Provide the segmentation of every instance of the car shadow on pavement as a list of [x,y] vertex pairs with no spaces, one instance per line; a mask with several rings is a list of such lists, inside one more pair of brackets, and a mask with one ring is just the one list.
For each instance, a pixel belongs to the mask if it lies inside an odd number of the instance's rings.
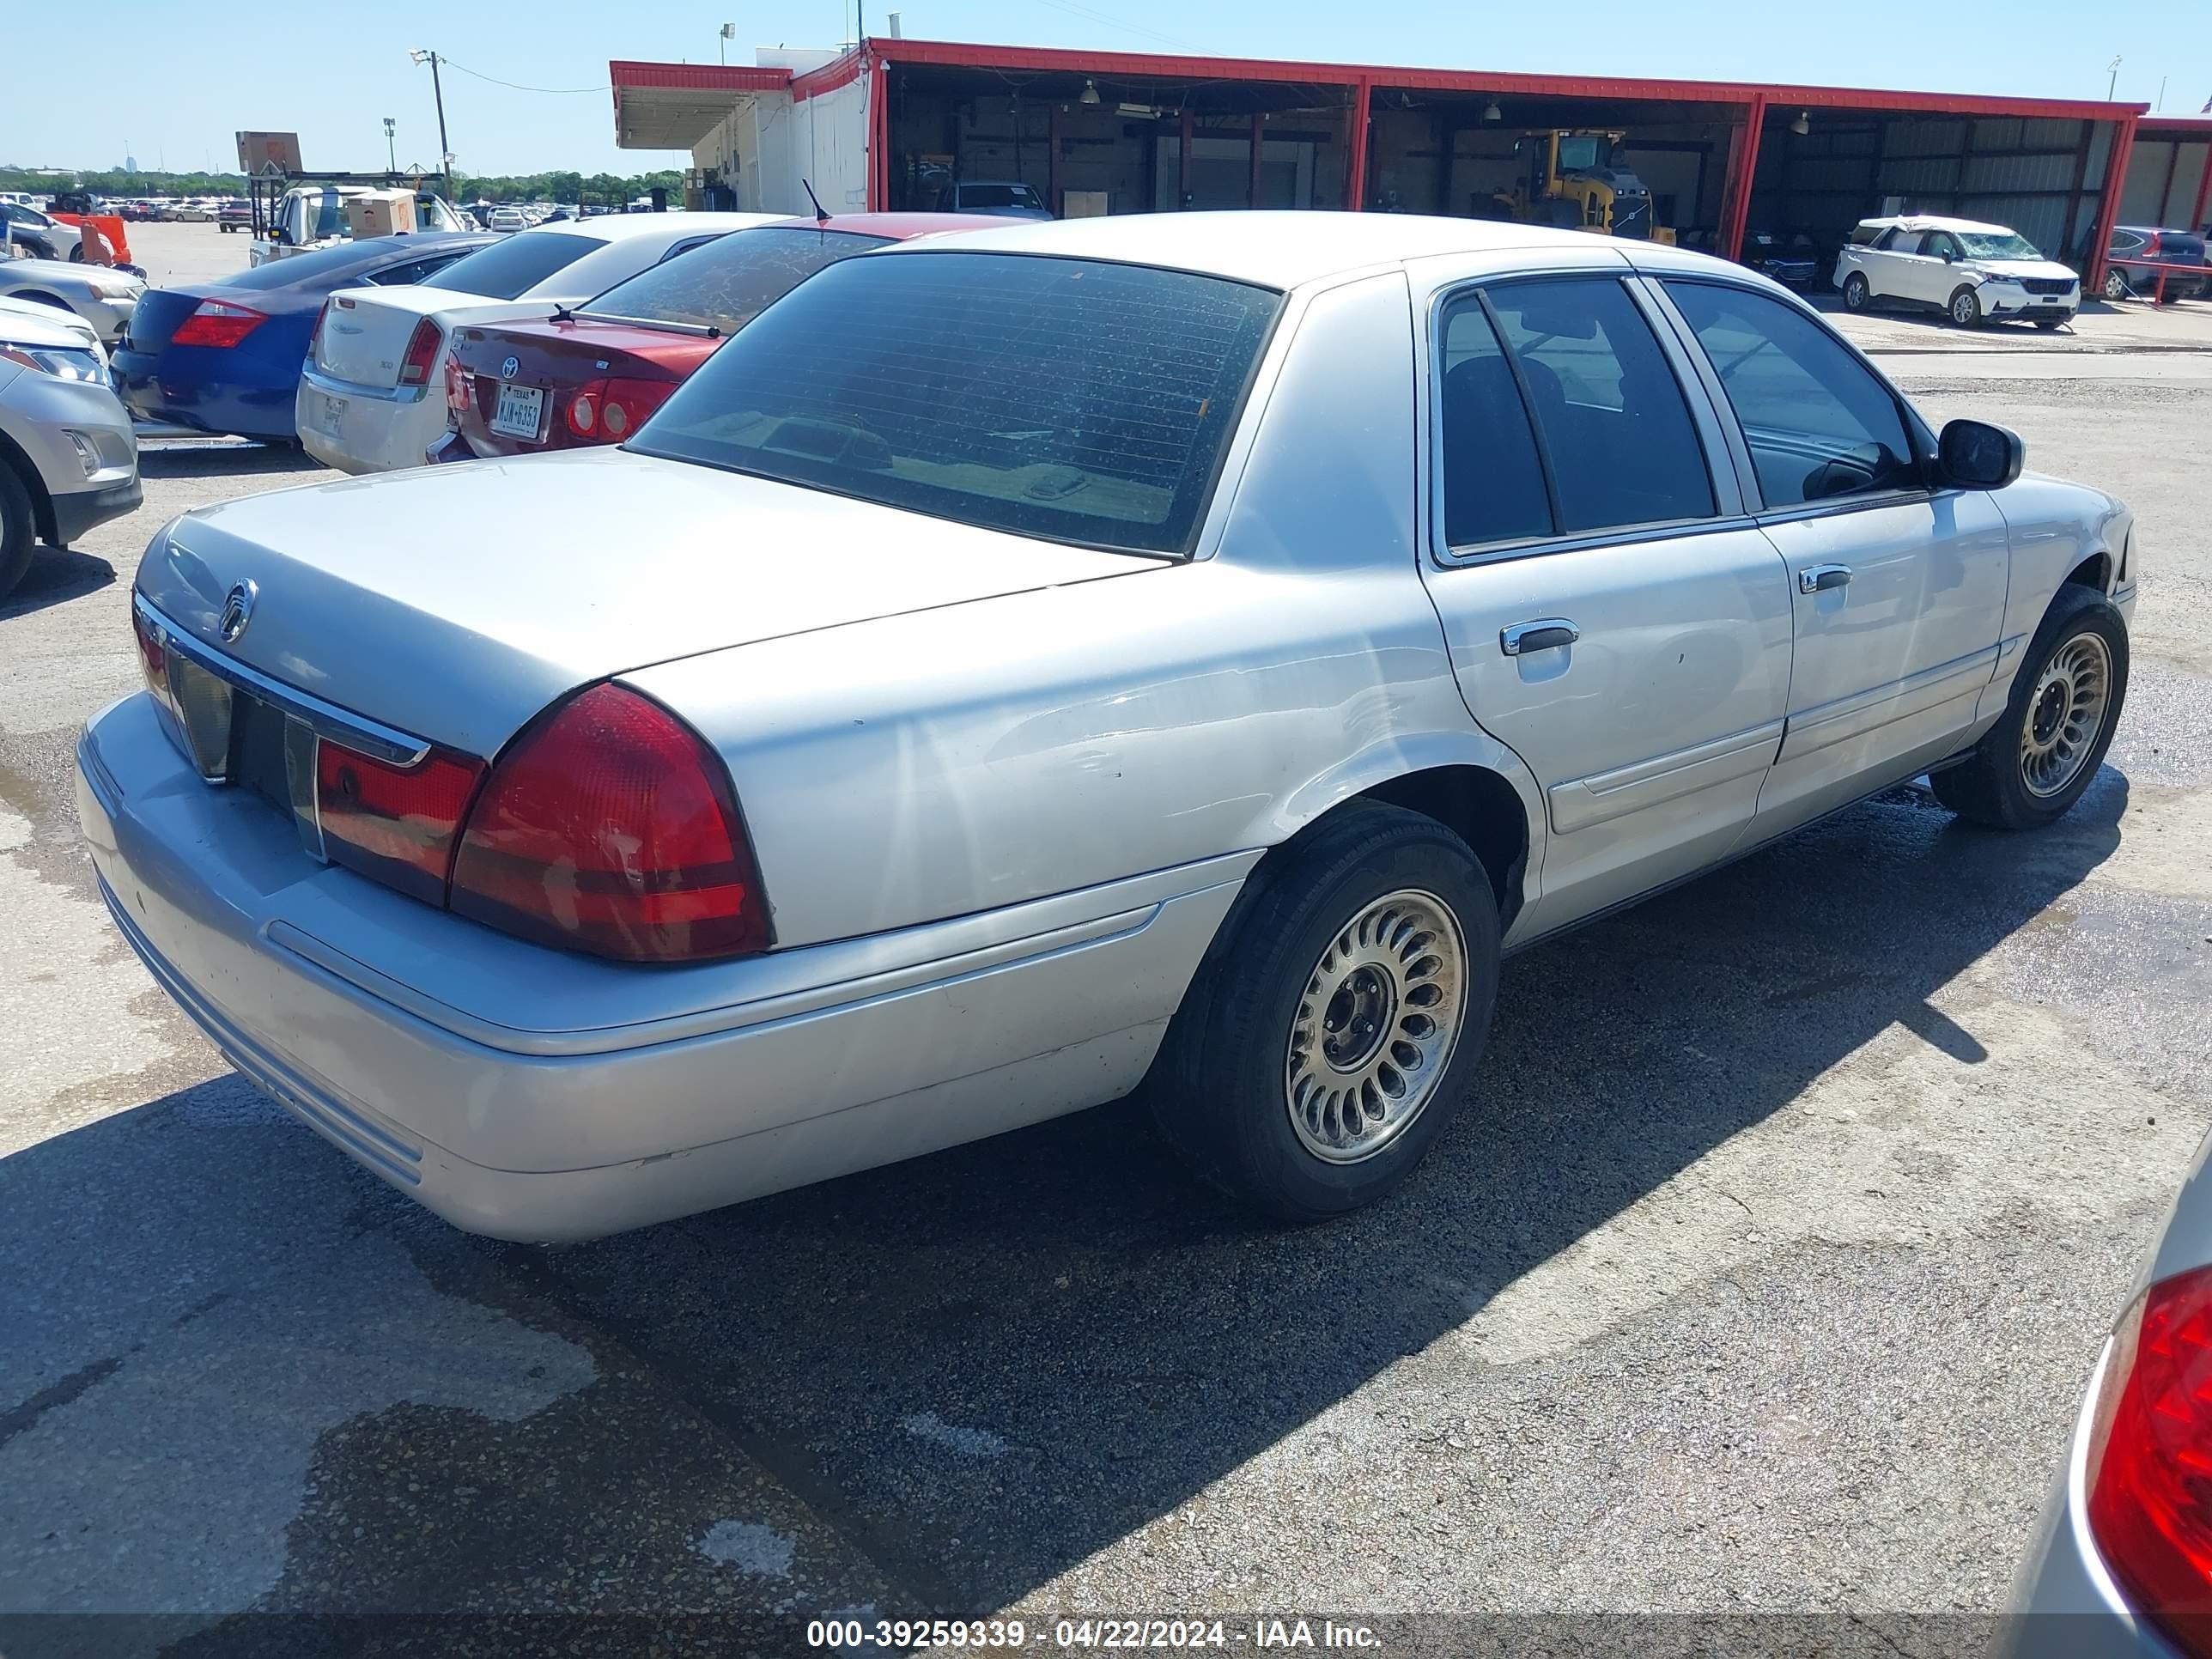
[[82,596],[111,585],[117,579],[114,567],[105,557],[41,543],[34,550],[29,567],[14,588],[0,602],[0,621]]
[[323,472],[329,469],[296,447],[227,442],[212,439],[205,442],[193,441],[171,447],[141,448],[140,477],[148,479],[168,479],[220,476],[249,477],[270,474]]
[[[586,1245],[522,1248],[466,1240],[384,1189],[227,1077],[0,1159],[8,1231],[84,1234],[34,1249],[12,1239],[30,1351],[53,1356],[24,1377],[39,1425],[0,1389],[0,1465],[18,1455],[16,1490],[46,1497],[17,1523],[94,1512],[100,1550],[202,1586],[219,1563],[259,1607],[668,1611],[708,1510],[653,1507],[731,1455],[766,1472],[890,1586],[887,1613],[988,1613],[1205,1495],[1289,1436],[1322,1435],[1295,1479],[1344,1464],[1319,1420],[1382,1372],[1458,1334],[1517,1284],[1741,1132],[1788,1107],[1839,1062],[1900,1024],[1962,1065],[1986,1059],[1980,1041],[1930,1004],[1970,964],[2039,919],[2116,848],[2130,787],[2109,766],[2065,822],[2033,839],[1963,827],[1917,788],[1900,788],[1733,866],[1508,963],[1494,1033],[1466,1111],[1404,1189],[1364,1213],[1312,1229],[1261,1225],[1183,1177],[1133,1100],[914,1162]],[[625,1389],[646,1375],[681,1403],[684,1433],[647,1432],[638,1411],[579,1412],[577,1341]],[[141,1377],[134,1321],[155,1334],[189,1325],[194,1354],[176,1388]],[[1800,1192],[1697,1193],[1739,1229]],[[1251,1561],[1229,1563],[1198,1601],[1229,1607],[1265,1591]],[[249,1423],[230,1430],[140,1420],[181,1410],[195,1389]],[[65,1429],[73,1399],[136,1386],[94,1428]],[[420,1312],[401,1282],[432,1285],[484,1318]],[[282,1575],[251,1572],[249,1540],[283,1538]],[[742,1593],[789,1612],[793,1582],[766,1577]],[[1361,1500],[1387,1509],[1414,1499],[1385,1485]],[[627,1513],[647,1543],[603,1534]],[[270,1506],[255,1482],[307,1496]]]

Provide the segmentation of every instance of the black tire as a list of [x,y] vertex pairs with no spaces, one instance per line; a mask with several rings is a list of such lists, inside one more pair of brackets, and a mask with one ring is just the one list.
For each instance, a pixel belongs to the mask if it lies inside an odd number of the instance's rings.
[[68,257],[69,261],[74,263],[82,263],[84,257],[82,239],[72,244]]
[[[2124,620],[2100,592],[2071,582],[2062,587],[2025,653],[2003,714],[1964,763],[1934,775],[1929,782],[1938,800],[1963,819],[1995,829],[2027,830],[2045,827],[2064,814],[2086,790],[2102,763],[2124,706],[2129,675],[2129,643]],[[2085,635],[2095,635],[2106,650],[2108,678],[2105,704],[2084,756],[2062,788],[2040,794],[2028,786],[2022,749],[2031,720],[2037,718],[2038,691],[2047,669],[2068,647]]]
[[2108,268],[2105,275],[2102,285],[2103,297],[2109,301],[2116,301],[2131,297],[2131,288],[2124,273],[2116,268]]
[[1946,308],[1949,319],[1957,326],[1968,328],[1978,327],[1984,319],[1978,296],[1972,287],[1963,285],[1952,295]]
[[37,526],[31,499],[21,479],[4,461],[0,461],[0,601],[12,592],[29,568],[37,538]]
[[[1495,1000],[1500,952],[1496,893],[1467,844],[1437,821],[1401,808],[1365,801],[1349,803],[1262,863],[1221,928],[1178,1009],[1152,1076],[1152,1109],[1163,1134],[1211,1182],[1266,1214],[1302,1223],[1348,1212],[1386,1196],[1415,1168],[1462,1106],[1485,1045]],[[1396,1129],[1362,1128],[1388,1137],[1353,1161],[1331,1161],[1313,1150],[1293,1125],[1290,1075],[1294,1027],[1304,1013],[1319,1020],[1313,991],[1335,945],[1376,902],[1407,892],[1438,902],[1458,929],[1464,957],[1456,1028],[1419,1077],[1425,1088]],[[1425,1008],[1419,985],[1405,1000],[1391,999],[1369,1064],[1384,1063],[1386,1051],[1419,1052],[1399,1039]],[[1403,917],[1384,908],[1375,950],[1395,942],[1407,963],[1449,959],[1449,951],[1396,931]],[[1383,1064],[1404,1091],[1415,1076]]]
[[1864,311],[1871,302],[1872,296],[1869,285],[1863,272],[1853,271],[1847,276],[1842,286],[1842,297],[1846,309],[1854,312]]

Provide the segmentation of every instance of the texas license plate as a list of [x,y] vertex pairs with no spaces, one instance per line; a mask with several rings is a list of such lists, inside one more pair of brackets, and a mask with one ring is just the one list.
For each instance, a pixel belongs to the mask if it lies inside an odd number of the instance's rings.
[[501,383],[496,406],[489,425],[491,431],[499,434],[535,441],[541,431],[544,401],[544,388]]
[[325,394],[318,394],[320,402],[311,409],[311,416],[317,428],[327,435],[334,438],[339,435],[344,413],[348,404],[347,398]]

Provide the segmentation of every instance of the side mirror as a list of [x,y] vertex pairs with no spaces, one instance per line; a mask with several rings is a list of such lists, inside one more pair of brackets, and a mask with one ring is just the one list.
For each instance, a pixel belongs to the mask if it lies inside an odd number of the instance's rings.
[[2024,464],[2024,443],[2015,433],[1995,424],[1959,418],[1946,424],[1940,434],[1937,468],[1942,483],[1951,486],[1982,489],[2002,489],[2018,479]]

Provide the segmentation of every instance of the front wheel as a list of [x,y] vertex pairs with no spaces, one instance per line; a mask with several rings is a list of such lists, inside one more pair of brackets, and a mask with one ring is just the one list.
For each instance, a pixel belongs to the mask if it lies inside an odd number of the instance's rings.
[[29,568],[38,531],[32,501],[21,481],[4,461],[0,461],[0,600],[3,600],[14,590]]
[[1869,286],[1864,276],[1858,272],[1853,272],[1846,277],[1842,289],[1842,295],[1846,309],[1854,312],[1863,311],[1869,306],[1872,296]]
[[1949,301],[1948,310],[1952,323],[1962,328],[1972,328],[1978,325],[1983,319],[1978,297],[1972,288],[1962,287],[1955,292]]
[[2004,713],[1963,763],[1933,775],[1930,786],[1940,802],[1970,822],[2009,830],[2038,829],[2056,821],[2080,799],[2104,758],[2124,701],[2129,673],[2129,643],[2124,619],[2100,592],[2078,584],[2066,585],[2029,646]]
[[1486,1039],[1498,982],[1499,925],[1495,893],[1467,844],[1435,819],[1395,806],[1360,801],[1341,810],[1264,863],[1213,945],[1178,1011],[1154,1076],[1153,1112],[1162,1131],[1212,1182],[1273,1217],[1306,1222],[1349,1212],[1380,1199],[1407,1178],[1460,1109]]

